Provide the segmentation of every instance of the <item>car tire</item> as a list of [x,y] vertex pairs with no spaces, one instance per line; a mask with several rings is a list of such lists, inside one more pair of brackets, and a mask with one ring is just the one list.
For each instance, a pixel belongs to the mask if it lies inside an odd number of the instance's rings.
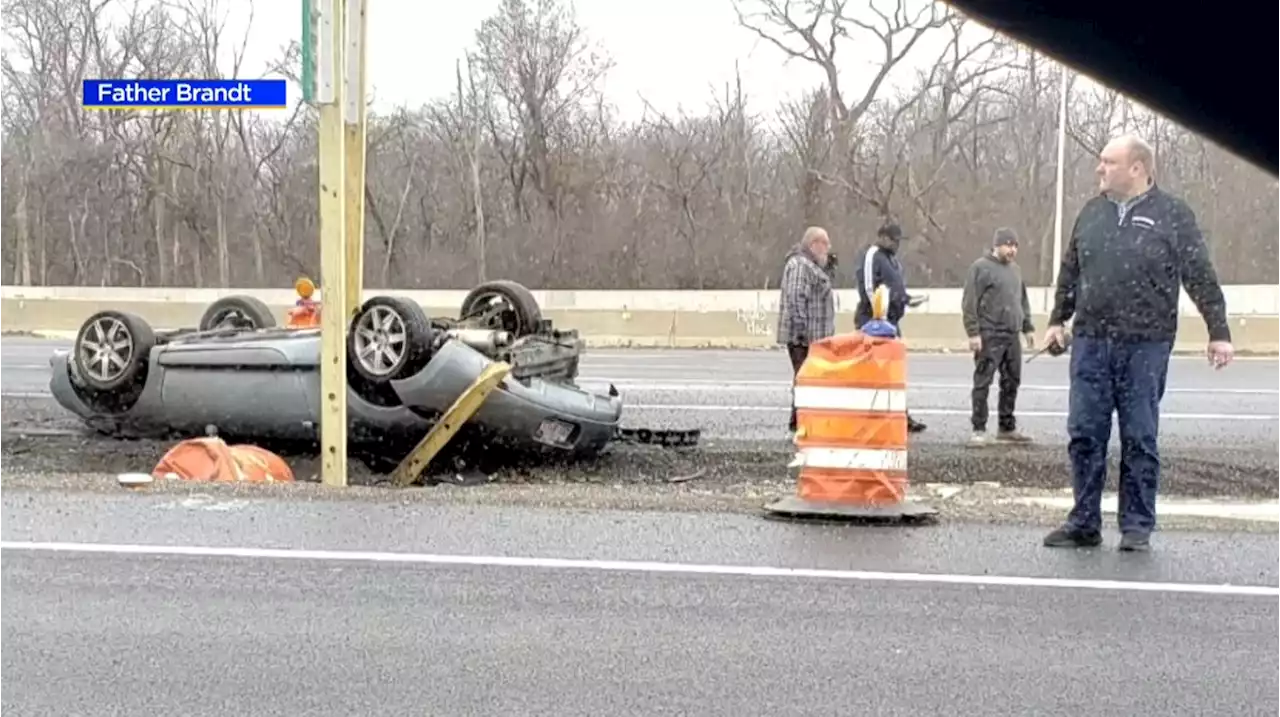
[[277,324],[275,316],[269,307],[258,298],[247,295],[234,295],[221,298],[211,304],[204,313],[199,324],[199,330],[206,331],[217,330],[218,326],[234,316],[238,319],[236,327],[250,330],[274,328]]
[[463,300],[460,313],[461,320],[465,321],[474,318],[473,314],[478,314],[485,303],[493,299],[504,300],[509,310],[503,313],[502,325],[485,326],[510,332],[514,338],[520,338],[537,332],[542,316],[540,308],[532,292],[524,286],[516,282],[508,280],[497,280],[483,283],[471,290]]
[[361,384],[377,386],[384,386],[395,380],[406,378],[420,372],[431,359],[435,332],[425,311],[414,301],[396,296],[376,296],[367,300],[353,318],[347,334],[347,356],[349,367]]
[[153,329],[139,316],[125,312],[108,310],[96,313],[83,323],[73,345],[73,359],[79,379],[85,387],[96,393],[126,392],[139,387],[145,380],[152,348],[157,344]]

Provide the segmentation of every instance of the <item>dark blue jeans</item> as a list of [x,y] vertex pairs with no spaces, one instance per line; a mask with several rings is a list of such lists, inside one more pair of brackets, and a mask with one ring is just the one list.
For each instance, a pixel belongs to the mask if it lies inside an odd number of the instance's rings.
[[1069,450],[1073,473],[1074,506],[1068,518],[1069,523],[1078,528],[1094,531],[1101,529],[1101,500],[1106,480],[1108,447],[1114,411],[1118,418],[1121,452],[1118,498],[1118,521],[1121,532],[1150,533],[1156,525],[1156,503],[1160,474],[1158,447],[1159,406],[1164,394],[1172,346],[1171,342],[1129,342],[1078,337],[1073,338],[1070,357]]

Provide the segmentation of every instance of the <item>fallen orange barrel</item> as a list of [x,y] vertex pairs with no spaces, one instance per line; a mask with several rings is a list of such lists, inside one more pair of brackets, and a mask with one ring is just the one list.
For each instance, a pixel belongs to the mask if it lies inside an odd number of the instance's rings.
[[153,478],[211,482],[244,482],[259,483],[290,482],[294,481],[293,473],[287,463],[276,454],[253,445],[229,445],[219,438],[208,437],[184,440],[168,451],[161,459],[152,472]]
[[933,516],[933,508],[907,501],[908,465],[906,402],[906,347],[900,340],[854,332],[814,342],[795,380],[794,399],[797,411],[796,456],[789,467],[797,481],[797,494],[765,507],[771,514],[855,518],[899,518]]

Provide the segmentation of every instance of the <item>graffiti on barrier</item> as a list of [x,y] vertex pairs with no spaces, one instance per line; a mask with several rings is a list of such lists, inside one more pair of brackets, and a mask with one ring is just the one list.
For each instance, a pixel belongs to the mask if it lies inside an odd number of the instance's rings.
[[[772,334],[776,329],[778,306],[778,299],[765,299],[757,297],[754,306],[749,308],[741,308],[736,311],[736,319],[749,336],[767,336]],[[841,312],[841,295],[839,291],[832,291],[834,307],[837,314]]]
[[776,327],[777,300],[763,300],[757,299],[755,306],[750,308],[741,308],[736,311],[736,318],[749,336],[767,336],[772,334]]

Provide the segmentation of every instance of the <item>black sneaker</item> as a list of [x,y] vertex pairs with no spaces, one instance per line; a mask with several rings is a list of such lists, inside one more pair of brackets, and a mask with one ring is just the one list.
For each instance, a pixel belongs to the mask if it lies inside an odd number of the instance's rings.
[[1137,532],[1123,533],[1118,546],[1118,550],[1128,552],[1146,552],[1150,550],[1149,535]]
[[997,442],[1006,443],[1025,444],[1033,442],[1032,438],[1016,429],[1002,430],[998,431],[996,438]]
[[1044,538],[1043,546],[1057,548],[1075,548],[1096,547],[1102,544],[1103,540],[1100,531],[1087,531],[1067,525],[1053,531]]
[[907,425],[909,433],[916,433],[926,431],[927,425],[908,416],[907,419]]

